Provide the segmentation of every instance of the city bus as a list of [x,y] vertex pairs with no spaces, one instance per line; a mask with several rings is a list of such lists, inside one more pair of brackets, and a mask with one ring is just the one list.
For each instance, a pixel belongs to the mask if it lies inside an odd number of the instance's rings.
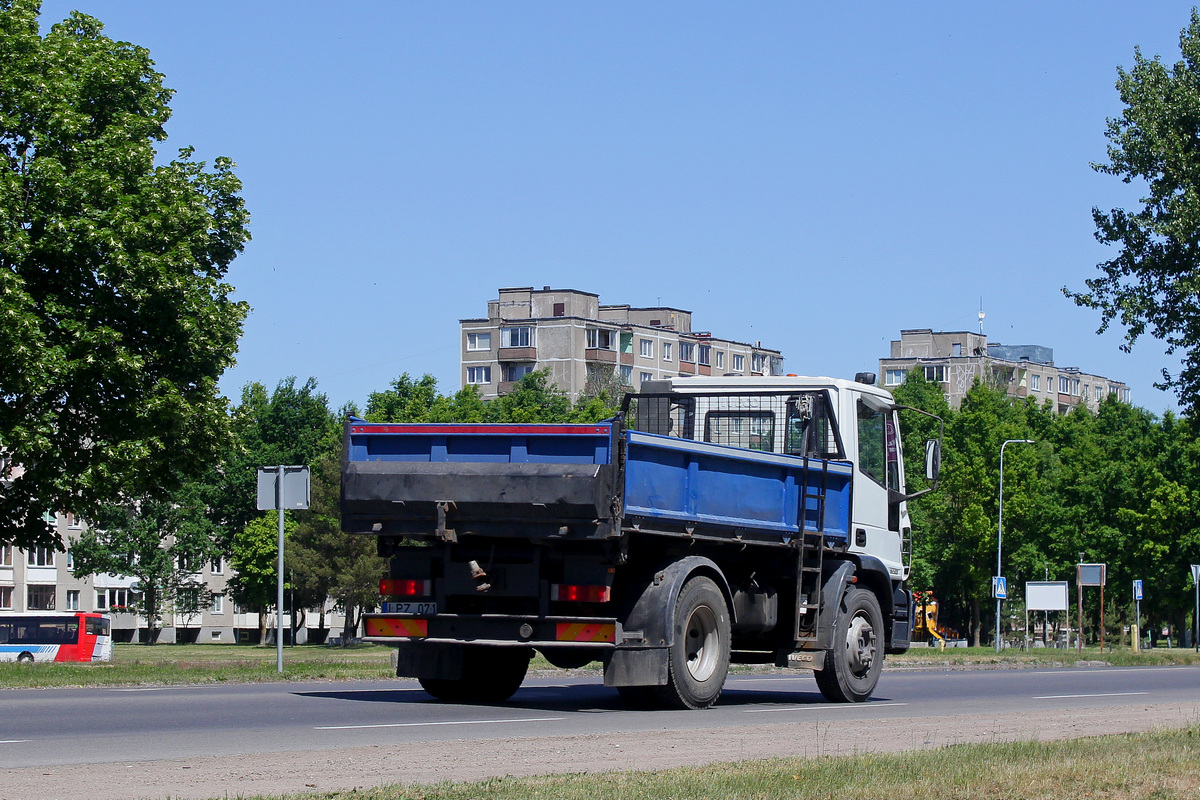
[[39,612],[35,613],[0,613],[0,661],[35,662],[91,662],[111,660],[113,649],[109,618],[103,614],[86,612],[56,613]]

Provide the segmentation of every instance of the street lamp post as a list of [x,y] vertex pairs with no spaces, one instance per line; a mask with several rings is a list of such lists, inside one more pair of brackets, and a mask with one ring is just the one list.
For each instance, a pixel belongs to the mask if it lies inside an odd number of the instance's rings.
[[[1033,440],[1023,439],[1019,440],[1005,440],[1002,444],[1000,450],[1000,460],[998,526],[997,559],[996,575],[998,579],[1002,574],[1003,490],[1003,480],[1004,448],[1011,443],[1033,443]],[[1002,599],[997,591],[996,604],[996,618],[995,649],[998,654],[1001,650],[1001,609]]]

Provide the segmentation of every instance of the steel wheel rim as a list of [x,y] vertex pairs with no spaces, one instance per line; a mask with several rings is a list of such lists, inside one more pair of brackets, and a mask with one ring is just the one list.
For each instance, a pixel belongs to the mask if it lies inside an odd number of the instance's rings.
[[846,641],[847,663],[852,673],[857,677],[862,677],[868,674],[875,660],[876,640],[874,629],[866,615],[860,612],[854,616],[847,628]]
[[707,606],[700,606],[693,610],[688,619],[684,629],[684,650],[688,672],[693,679],[699,682],[708,680],[716,672],[720,645],[716,614]]

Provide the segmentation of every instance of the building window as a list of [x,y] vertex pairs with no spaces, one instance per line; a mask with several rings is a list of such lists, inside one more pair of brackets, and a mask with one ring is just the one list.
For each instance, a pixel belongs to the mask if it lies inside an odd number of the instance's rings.
[[52,585],[29,585],[27,599],[28,597],[27,609],[31,611],[40,610],[55,610],[55,593],[56,587]]
[[527,375],[534,371],[534,365],[526,364],[512,364],[504,366],[504,380],[510,382],[515,382],[520,380]]
[[668,342],[664,342],[662,345],[663,361],[672,361],[672,344]]
[[632,366],[622,365],[620,368],[621,385],[627,387],[632,387]]
[[1121,401],[1127,404],[1130,403],[1130,389],[1124,387],[1121,391]]
[[744,356],[736,353],[733,357],[733,371],[736,373],[741,373],[745,371]]
[[1063,376],[1059,376],[1058,385],[1059,383],[1058,390],[1060,394],[1069,394],[1070,386],[1069,378]]
[[98,589],[96,592],[96,603],[95,610],[100,611],[112,609],[123,611],[127,610],[130,604],[130,593],[128,589],[120,588],[112,588],[110,589]]
[[752,355],[752,367],[751,372],[761,374],[765,372],[766,356],[763,354],[756,353]]
[[692,343],[680,342],[679,351],[679,360],[682,362],[695,363],[695,345]]
[[0,587],[0,609],[11,610],[13,606],[12,605],[13,587],[9,586]]
[[528,326],[503,328],[501,331],[501,347],[509,348],[512,347],[532,347],[534,341],[533,328]]
[[709,366],[711,363],[711,346],[707,345],[698,345],[698,363],[702,365]]
[[715,354],[715,367],[718,369],[724,369],[724,355],[725,355],[723,351],[717,351]]
[[0,545],[0,566],[10,567],[13,566],[13,549],[12,545]]
[[491,333],[467,333],[467,351],[489,351],[491,348]]
[[215,556],[210,563],[210,570],[212,575],[219,575],[223,574],[223,556]]
[[553,303],[553,317],[565,317],[565,303]]
[[66,565],[67,569],[73,569],[74,565],[73,553],[68,549],[65,554],[66,560]]
[[74,513],[66,513],[65,516],[68,528],[73,529],[80,529],[82,526],[81,521]]
[[467,383],[477,385],[486,384],[490,383],[490,366],[480,366],[476,367],[467,367]]
[[952,357],[962,357],[962,344],[957,342],[952,344]]
[[924,372],[925,380],[931,382],[941,383],[945,381],[945,369],[944,365],[933,365],[924,367]]
[[47,547],[35,547],[27,552],[27,565],[33,567],[53,567],[55,563],[53,550]]
[[589,328],[586,330],[587,346],[590,349],[616,350],[614,331],[606,329],[594,328]]
[[653,346],[653,341],[649,339],[639,339],[639,356],[647,358],[652,358],[654,349]]
[[224,594],[212,594],[211,604],[209,610],[213,614],[224,614]]
[[1030,377],[1030,389],[1033,391],[1040,391],[1040,376],[1036,374],[1032,374]]
[[194,573],[198,571],[195,568],[195,559],[190,555],[181,553],[178,557],[177,560],[178,567],[181,572],[190,573]]
[[644,383],[653,380],[653,376],[652,373],[645,372],[641,372],[639,376],[639,383]]
[[1077,379],[1072,379],[1072,394],[1076,396],[1080,395],[1080,381]]
[[80,610],[80,590],[68,590],[66,593],[66,610],[76,611]]
[[901,385],[905,382],[906,376],[905,370],[899,369],[890,369],[885,371],[885,386],[896,386]]

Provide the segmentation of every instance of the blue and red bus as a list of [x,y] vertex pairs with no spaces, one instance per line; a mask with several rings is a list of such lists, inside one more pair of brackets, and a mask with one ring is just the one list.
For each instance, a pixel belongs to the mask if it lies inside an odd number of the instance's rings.
[[109,618],[101,613],[79,612],[63,613],[36,612],[32,613],[0,613],[0,661],[37,662],[91,662],[111,660],[113,649]]

